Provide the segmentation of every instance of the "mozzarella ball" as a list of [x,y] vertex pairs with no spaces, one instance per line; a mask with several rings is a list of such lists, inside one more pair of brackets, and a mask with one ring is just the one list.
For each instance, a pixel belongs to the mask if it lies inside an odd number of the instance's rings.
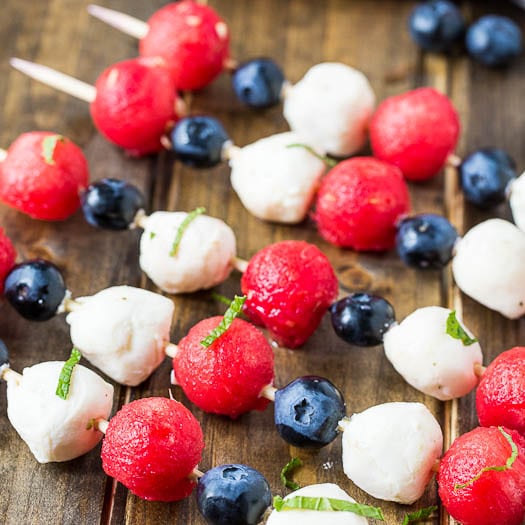
[[457,243],[455,256],[452,263],[452,268],[455,281],[458,287],[466,294],[485,306],[502,314],[511,319],[520,318],[525,312],[525,234],[511,223],[501,219],[490,219],[477,225],[467,232],[463,238]]
[[264,220],[285,223],[299,223],[305,218],[320,180],[326,169],[325,163],[303,147],[287,147],[293,144],[304,144],[304,140],[295,133],[287,132],[266,137],[240,149],[230,161],[232,186],[244,206],[255,216]]
[[[419,308],[398,324],[393,325],[384,336],[384,349],[387,357],[395,368],[411,386],[440,400],[448,400],[466,395],[477,385],[478,379],[474,372],[474,365],[482,362],[482,354],[479,342],[467,345],[447,333],[447,320],[452,310],[435,306]],[[468,335],[473,338],[472,333],[460,323]]]
[[77,364],[72,371],[69,393],[65,400],[56,395],[58,381],[64,362],[53,361],[41,363],[25,369],[19,379],[8,379],[7,389],[8,417],[15,429],[28,446],[39,463],[68,461],[84,454],[96,446],[103,436],[101,432],[92,428],[88,429],[91,419],[108,419],[111,412],[113,401],[113,387],[92,371]]
[[65,317],[70,326],[71,338],[74,346],[79,349],[84,357],[116,382],[131,386],[136,386],[146,379],[159,365],[165,357],[165,347],[169,342],[174,306],[171,300],[161,295],[142,289],[126,286],[117,286],[103,290],[95,295],[76,299],[79,306]]
[[514,221],[516,225],[521,231],[525,231],[525,173],[524,173],[511,183],[511,187],[509,202],[511,208]]
[[175,294],[193,292],[197,290],[210,288],[224,281],[228,276],[232,268],[232,260],[236,254],[236,238],[230,227],[221,220],[200,214],[189,223],[183,234],[176,255],[170,255],[179,227],[188,214],[184,212],[155,212],[144,220],[144,230],[140,242],[140,267],[157,286],[166,292]]
[[335,156],[346,157],[360,150],[367,140],[367,127],[375,106],[375,95],[365,75],[359,71],[342,63],[322,63],[313,66],[299,82],[286,90],[283,111],[290,128],[300,134],[308,144]]
[[[339,511],[292,510],[284,510],[279,512],[273,509],[265,525],[365,525],[368,523],[367,519],[351,512]],[[284,499],[285,500],[298,496],[311,497],[322,497],[343,500],[355,503],[355,500],[351,497],[337,485],[328,483],[306,486],[287,495]]]
[[437,421],[427,408],[421,403],[411,403],[395,402],[374,406],[339,423],[344,429],[342,440],[344,472],[356,485],[374,497],[405,504],[410,504],[420,498],[432,476],[432,467],[441,454],[443,442],[442,431]]

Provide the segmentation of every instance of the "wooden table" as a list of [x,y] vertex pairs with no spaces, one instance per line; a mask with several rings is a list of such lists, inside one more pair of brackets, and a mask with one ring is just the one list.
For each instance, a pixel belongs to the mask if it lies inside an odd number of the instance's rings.
[[[204,172],[185,168],[166,154],[137,160],[129,158],[98,135],[91,122],[87,105],[34,82],[9,68],[7,61],[11,55],[37,61],[90,82],[110,63],[136,55],[136,42],[86,15],[87,0],[49,0],[36,2],[2,1],[0,36],[0,146],[5,147],[22,132],[39,129],[61,132],[82,146],[90,163],[92,181],[111,176],[131,180],[146,193],[150,210],[186,210],[205,205],[209,214],[226,220],[236,232],[240,257],[248,258],[268,243],[284,239],[303,239],[317,244],[330,257],[344,291],[368,290],[385,295],[396,308],[398,320],[425,304],[455,307],[481,341],[487,364],[500,352],[524,341],[525,322],[509,321],[462,296],[454,286],[448,269],[442,273],[412,271],[403,266],[396,254],[360,254],[335,248],[320,239],[311,220],[295,227],[266,224],[249,215],[231,189],[227,164]],[[434,86],[451,96],[461,115],[463,129],[458,154],[489,144],[507,149],[521,167],[525,166],[525,120],[523,116],[525,61],[522,57],[510,70],[490,71],[464,58],[449,59],[422,54],[409,39],[405,21],[414,1],[386,0],[249,0],[210,0],[230,25],[233,57],[270,56],[280,63],[291,82],[299,79],[311,65],[323,61],[341,61],[365,71],[379,99],[422,85]],[[0,493],[0,522],[11,524],[171,523],[188,524],[203,523],[193,498],[174,504],[143,502],[103,474],[98,448],[77,460],[62,464],[37,464],[6,418],[5,385],[0,386],[0,467],[2,486]],[[447,446],[453,438],[477,425],[473,395],[446,404],[424,396],[406,384],[387,361],[381,348],[352,348],[338,340],[327,318],[302,351],[276,350],[276,385],[282,386],[301,374],[316,374],[328,377],[344,391],[349,414],[386,401],[420,401],[426,404],[442,424]],[[73,295],[91,294],[106,287],[123,283],[155,289],[137,268],[138,232],[115,233],[98,231],[86,225],[80,213],[62,223],[39,223],[2,205],[0,209],[0,224],[14,240],[21,260],[43,255],[61,266]],[[272,409],[243,416],[234,421],[207,415],[189,404],[179,389],[173,387],[174,396],[188,405],[202,424],[207,445],[199,468],[206,470],[221,463],[242,462],[257,468],[267,477],[275,494],[286,493],[279,480],[280,469],[293,455],[302,458],[305,466],[296,473],[298,483],[337,482],[361,502],[381,505],[390,524],[401,523],[407,508],[374,500],[351,484],[341,470],[341,439],[315,453],[288,447],[274,430]],[[8,305],[1,305],[0,334],[10,348],[13,368],[19,370],[40,361],[66,358],[71,346],[63,316],[38,324],[20,319]],[[287,128],[279,107],[258,113],[244,108],[235,100],[226,74],[208,88],[190,98],[192,112],[212,114],[221,120],[239,146]],[[428,183],[411,186],[413,211],[445,213],[461,232],[493,214],[509,218],[508,206],[483,213],[464,203],[453,171]],[[197,320],[223,312],[224,306],[213,301],[208,292],[173,298],[176,308],[171,339],[176,343]],[[167,359],[148,381],[135,389],[116,386],[115,409],[136,397],[168,396],[170,363]],[[469,19],[494,10],[511,15],[525,29],[525,13],[509,2],[462,2]],[[158,1],[105,0],[105,5],[145,19],[164,2]],[[408,511],[437,503],[436,484],[432,482],[424,496]],[[239,274],[235,273],[216,291],[230,297],[239,290]],[[444,511],[432,523],[450,523]]]

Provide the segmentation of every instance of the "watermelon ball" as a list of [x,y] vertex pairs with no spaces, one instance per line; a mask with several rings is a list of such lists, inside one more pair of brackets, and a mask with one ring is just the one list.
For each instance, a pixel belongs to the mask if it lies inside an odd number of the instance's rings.
[[98,130],[111,142],[127,150],[130,155],[137,156],[158,152],[162,149],[161,138],[172,124],[179,119],[176,107],[179,101],[174,83],[164,61],[159,58],[137,58],[119,62],[106,69],[96,81],[96,97],[91,105],[91,115]]
[[4,282],[6,277],[14,266],[16,257],[16,251],[11,241],[2,228],[0,228],[0,293],[3,293],[4,289]]
[[190,0],[171,3],[158,10],[148,21],[149,31],[139,44],[140,55],[146,57],[162,57],[166,62],[177,88],[181,90],[195,90],[200,89],[211,83],[223,70],[225,62],[229,57],[229,32],[228,27],[221,17],[210,7]]
[[75,212],[80,206],[79,194],[88,184],[89,175],[87,162],[81,149],[68,139],[52,132],[29,132],[21,135],[11,144],[6,158],[0,167],[0,200],[12,207],[36,219],[45,220],[65,220]]
[[[437,477],[439,488],[439,495],[444,506],[451,516],[463,525],[522,525],[525,515],[525,438],[515,431],[499,427],[479,427],[457,438],[441,460]],[[509,468],[504,467],[513,456],[511,441],[517,449],[517,455]]]
[[407,186],[399,169],[392,165],[370,157],[356,157],[340,163],[327,174],[321,183],[317,198],[315,217],[319,231],[322,237],[336,246],[350,248],[361,251],[379,251],[391,249],[395,245],[396,225],[403,216],[408,213],[410,206],[410,199]]
[[110,421],[102,445],[101,455],[104,472],[122,483],[134,494],[146,500],[165,501],[175,501],[188,497],[197,483],[189,477],[200,460],[204,446],[202,430],[198,422],[188,409],[178,402],[167,398],[153,397],[136,400],[124,406]]
[[422,181],[433,177],[440,171],[456,146],[460,129],[459,117],[449,98],[432,88],[420,88],[395,96],[389,97],[380,104],[370,122],[370,138],[372,150],[375,157],[393,164],[400,168],[406,178],[412,181]]
[[174,375],[177,382],[191,401],[204,411],[236,418],[240,415],[251,410],[264,410],[270,401],[259,396],[264,387],[272,384],[274,376],[274,359],[273,350],[261,332],[248,322],[236,318],[227,330],[207,348],[200,343],[217,327],[223,318],[217,316],[198,322],[179,343],[177,352],[173,360]]
[[516,430],[525,436],[525,347],[515,347],[500,354],[487,368],[483,374],[476,393],[476,405],[479,421],[482,426],[501,425]]
[[314,332],[328,308],[334,301],[338,292],[338,282],[329,260],[316,246],[303,241],[290,240],[272,244],[262,249],[252,257],[241,280],[242,293],[247,297],[244,306],[245,313],[256,323],[265,326],[278,343],[292,349],[301,346]]

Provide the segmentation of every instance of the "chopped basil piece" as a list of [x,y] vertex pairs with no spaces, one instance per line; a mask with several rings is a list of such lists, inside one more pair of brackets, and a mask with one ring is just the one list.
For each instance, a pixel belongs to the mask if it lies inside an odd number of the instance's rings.
[[150,232],[149,238],[151,239],[149,240],[153,240],[155,238],[156,234],[155,232]]
[[67,397],[69,392],[72,373],[75,366],[81,359],[81,354],[79,350],[73,347],[71,354],[69,358],[64,364],[60,373],[57,387],[56,391],[56,395],[65,400]]
[[214,341],[220,337],[231,325],[234,319],[241,313],[246,297],[236,295],[224,315],[219,325],[204,339],[199,343],[207,348],[212,345]]
[[188,213],[177,229],[176,236],[169,254],[171,257],[176,255],[183,235],[188,226],[197,216],[202,214],[206,212],[206,209],[203,207],[199,207]]
[[380,508],[352,502],[345,500],[335,499],[323,497],[315,497],[297,496],[284,499],[279,496],[275,496],[273,500],[273,505],[276,511],[282,511],[298,509],[320,511],[344,511],[351,512],[364,517],[372,518],[377,520],[384,521],[384,516]]
[[292,479],[288,477],[295,469],[302,466],[302,462],[300,458],[294,456],[283,468],[280,474],[280,478],[285,487],[294,490],[300,489],[300,485]]
[[456,312],[452,310],[447,319],[446,326],[446,333],[452,337],[458,339],[462,341],[463,345],[467,346],[471,345],[476,342],[478,342],[478,338],[471,338],[463,328],[460,324],[456,317]]
[[471,485],[481,477],[483,473],[491,471],[496,471],[500,472],[505,471],[511,468],[514,462],[518,455],[518,449],[511,436],[506,432],[505,432],[501,426],[498,426],[498,429],[509,443],[511,447],[511,454],[507,460],[505,465],[494,466],[490,466],[482,468],[472,479],[463,484],[454,484],[454,490],[462,489],[467,487]]
[[306,150],[314,156],[320,160],[329,168],[335,167],[338,163],[336,160],[329,157],[320,155],[310,146],[305,144],[299,143],[293,143],[295,144],[290,144],[285,147],[290,148],[302,148]]
[[426,520],[431,517],[431,515],[439,508],[436,506],[430,506],[425,508],[409,513],[405,516],[402,525],[408,525],[417,522]]
[[58,142],[64,142],[65,138],[61,135],[55,134],[57,135],[53,135],[47,136],[43,139],[42,144],[42,155],[46,163],[50,165],[55,165],[54,157],[53,159],[55,149]]

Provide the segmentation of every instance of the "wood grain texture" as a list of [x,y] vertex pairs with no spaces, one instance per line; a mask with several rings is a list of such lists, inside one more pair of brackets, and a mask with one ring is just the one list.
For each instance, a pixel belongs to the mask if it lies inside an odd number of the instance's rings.
[[[50,0],[38,2],[3,1],[0,37],[0,147],[5,147],[22,132],[45,128],[64,134],[82,146],[89,160],[92,181],[109,176],[127,179],[140,187],[147,196],[150,210],[188,210],[200,206],[230,224],[236,233],[239,255],[247,259],[265,245],[283,239],[303,239],[315,243],[327,254],[335,268],[343,292],[367,290],[382,294],[395,306],[398,320],[424,305],[447,305],[462,309],[465,322],[481,338],[486,364],[503,350],[524,342],[525,322],[508,321],[462,296],[453,285],[449,271],[423,273],[405,268],[395,254],[358,254],[332,247],[320,238],[311,219],[296,227],[266,224],[246,212],[230,187],[228,165],[201,172],[180,166],[167,153],[139,160],[130,159],[99,136],[91,123],[87,105],[29,80],[7,66],[10,55],[35,60],[92,83],[105,66],[136,54],[136,42],[86,15],[87,0]],[[310,66],[321,61],[341,61],[365,71],[379,99],[422,85],[432,85],[449,94],[460,111],[463,127],[459,155],[477,146],[493,145],[507,149],[521,167],[525,166],[525,121],[522,116],[525,63],[522,57],[509,71],[489,71],[465,58],[448,59],[421,54],[409,39],[405,21],[415,2],[391,0],[210,0],[230,25],[233,56],[239,59],[268,55],[281,64],[291,82],[298,81]],[[0,522],[38,524],[156,524],[160,523],[203,524],[193,497],[174,504],[144,502],[103,474],[98,448],[78,460],[62,464],[37,464],[6,418],[5,384],[0,385],[0,470],[3,482],[0,499]],[[341,470],[341,439],[315,453],[287,446],[274,430],[272,406],[262,413],[249,413],[234,421],[205,414],[185,400],[181,390],[169,384],[170,363],[168,358],[148,380],[134,390],[117,386],[114,411],[125,401],[150,396],[168,396],[170,391],[191,409],[203,426],[207,446],[200,467],[203,471],[226,462],[248,463],[266,475],[275,494],[286,493],[279,480],[280,468],[294,455],[302,458],[305,466],[296,473],[298,483],[336,482],[361,502],[382,506],[388,524],[400,524],[406,511],[438,503],[436,485],[432,482],[421,501],[408,508],[375,500],[351,484]],[[419,393],[405,383],[387,361],[381,347],[369,349],[352,348],[338,340],[327,318],[301,351],[275,348],[276,386],[283,386],[299,375],[318,374],[329,378],[344,391],[349,415],[384,401],[423,401],[441,422],[448,440],[477,425],[473,395],[452,403],[441,403]],[[75,296],[90,294],[108,286],[122,283],[156,289],[138,270],[138,232],[115,233],[98,231],[86,225],[80,213],[63,223],[41,223],[1,205],[0,224],[12,238],[22,260],[43,255],[63,268],[68,286]],[[227,74],[191,98],[191,113],[212,114],[221,120],[237,145],[244,146],[259,138],[287,129],[279,107],[256,113],[241,106],[232,93]],[[14,370],[45,360],[64,359],[70,352],[69,332],[62,316],[38,325],[21,319],[4,303],[0,320],[0,335],[10,348]],[[454,172],[450,170],[427,184],[411,185],[412,211],[446,213],[461,231],[490,216],[464,204]],[[176,343],[197,320],[224,312],[223,306],[212,301],[208,292],[172,297],[176,307],[171,340]],[[475,1],[462,3],[466,13],[473,18],[490,11],[506,11],[525,28],[525,16],[517,7],[494,1],[479,5]],[[165,1],[105,0],[102,4],[145,19]],[[241,289],[237,272],[216,290],[229,297]],[[509,217],[508,207],[503,206],[490,214]],[[449,523],[443,511],[432,523]]]

